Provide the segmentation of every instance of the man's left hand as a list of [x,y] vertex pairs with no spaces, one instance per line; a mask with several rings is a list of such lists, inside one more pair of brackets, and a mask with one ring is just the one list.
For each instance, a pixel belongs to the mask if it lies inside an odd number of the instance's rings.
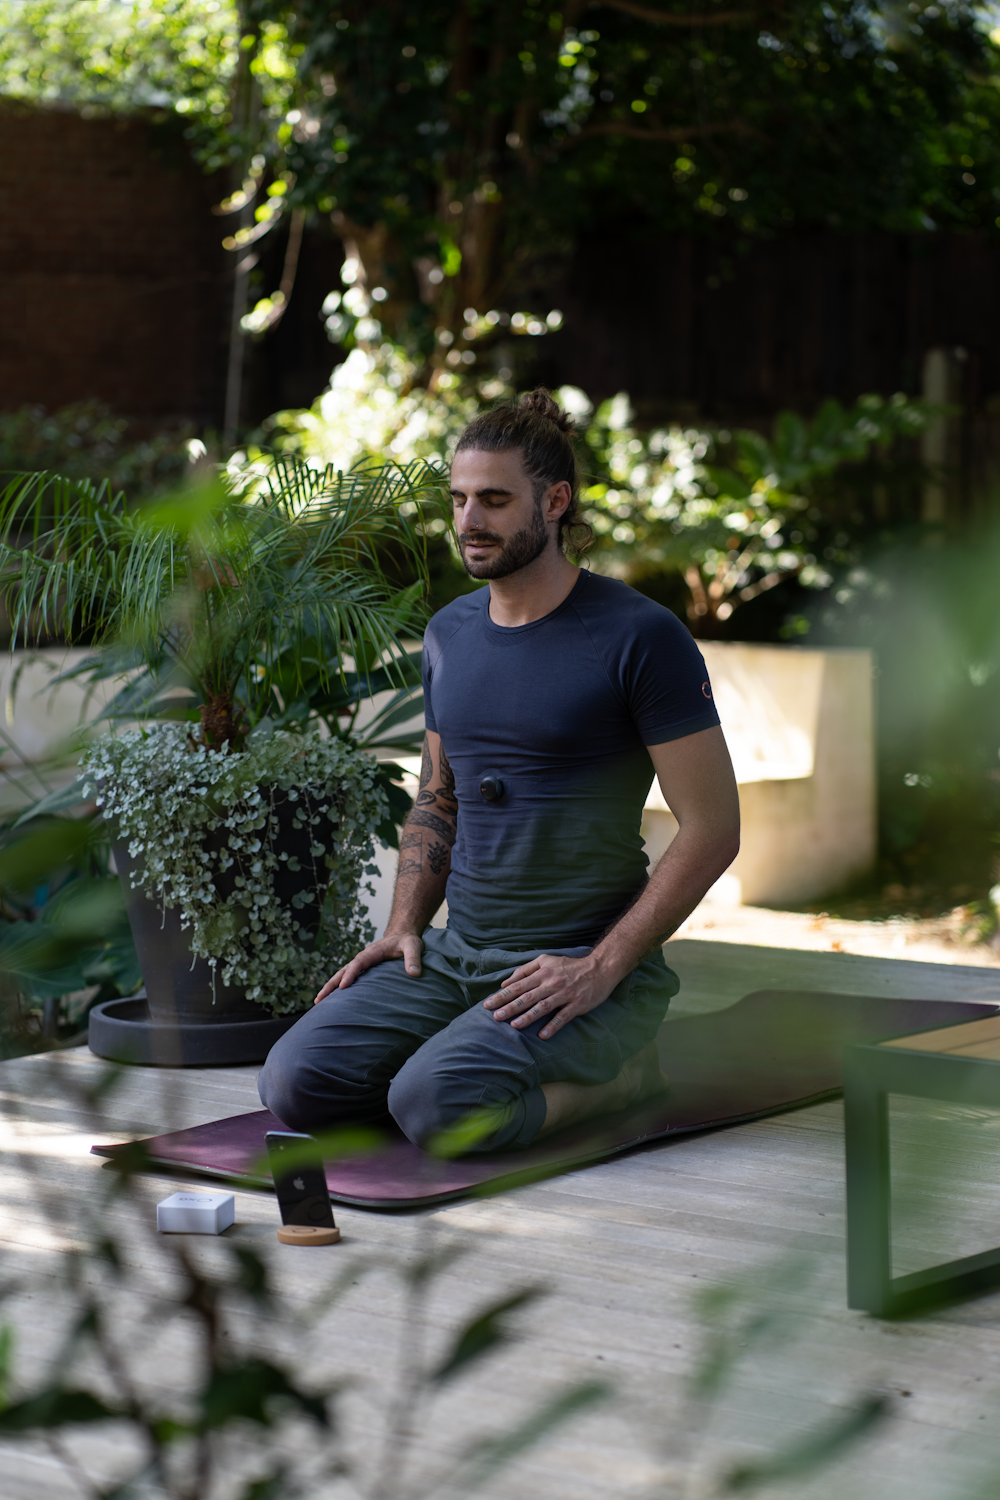
[[600,970],[592,955],[581,957],[543,955],[516,968],[500,991],[489,996],[483,1003],[497,1021],[508,1021],[517,1029],[525,1029],[547,1014],[552,1017],[538,1033],[540,1039],[548,1039],[572,1019],[595,1009],[607,999],[616,982]]

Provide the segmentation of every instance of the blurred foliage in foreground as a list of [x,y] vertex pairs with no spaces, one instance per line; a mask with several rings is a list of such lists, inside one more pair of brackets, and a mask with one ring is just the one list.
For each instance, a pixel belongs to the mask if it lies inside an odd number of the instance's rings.
[[[490,1363],[519,1333],[519,1309],[539,1296],[541,1288],[505,1286],[500,1297],[456,1313],[452,1266],[469,1247],[455,1236],[436,1234],[432,1218],[418,1226],[410,1253],[353,1253],[348,1245],[314,1263],[311,1287],[296,1283],[288,1256],[265,1225],[240,1225],[219,1239],[156,1233],[156,1190],[141,1179],[149,1164],[138,1141],[82,1194],[71,1247],[42,1273],[49,1295],[58,1287],[42,1360],[15,1361],[15,1326],[0,1328],[0,1434],[7,1448],[44,1441],[57,1471],[88,1495],[203,1500],[225,1493],[241,1500],[328,1496],[346,1481],[359,1500],[438,1494],[472,1495],[555,1430],[608,1398],[611,1384],[588,1376],[549,1384],[522,1414],[482,1411],[458,1444],[439,1403],[480,1363]],[[375,1275],[394,1316],[398,1338],[379,1354],[380,1380],[369,1388],[380,1421],[359,1443],[347,1394],[370,1383],[344,1365],[342,1302],[360,1280]],[[111,1066],[71,1070],[55,1058],[35,1086],[99,1137],[119,1128],[106,1107],[123,1072]],[[54,1229],[65,1206],[64,1190],[22,1156],[31,1201]],[[0,1297],[8,1305],[40,1292],[38,1257],[5,1278]],[[168,1120],[176,1106],[176,1080],[162,1078],[155,1107]],[[358,1147],[358,1132],[345,1131],[327,1149],[328,1159]],[[104,1443],[77,1446],[84,1430]],[[425,1467],[430,1445],[434,1472],[429,1487]]]
[[[10,1089],[3,1104],[33,1221],[49,1238],[23,1257],[12,1248],[0,1293],[0,1432],[9,1464],[34,1458],[43,1442],[50,1472],[95,1497],[155,1496],[165,1500],[273,1500],[351,1494],[359,1500],[420,1500],[494,1493],[501,1474],[510,1493],[521,1493],[513,1467],[558,1432],[584,1448],[573,1467],[625,1444],[632,1470],[641,1454],[658,1482],[654,1493],[680,1500],[770,1491],[776,1480],[820,1480],[831,1466],[868,1457],[861,1445],[890,1429],[894,1403],[866,1370],[844,1375],[816,1352],[817,1287],[816,1269],[800,1259],[759,1267],[701,1292],[687,1308],[654,1292],[641,1314],[653,1332],[649,1358],[608,1359],[609,1378],[595,1373],[586,1336],[553,1355],[543,1316],[550,1289],[499,1264],[493,1245],[424,1214],[378,1245],[357,1238],[305,1262],[279,1244],[258,1209],[221,1237],[157,1234],[155,1204],[164,1187],[144,1178],[150,1166],[141,1141],[123,1149],[78,1198],[71,1243],[44,1248],[65,1227],[67,1177],[37,1153],[17,1147],[32,1132],[35,1104],[101,1139],[121,1132],[121,1069],[90,1060],[72,1068],[56,1057],[31,1070],[32,1102],[16,1106]],[[142,1107],[166,1122],[178,1119],[177,1079],[152,1070]],[[322,1142],[326,1161],[373,1145],[370,1130],[341,1130]],[[614,1414],[613,1398],[627,1420],[614,1443],[580,1423]],[[790,1370],[810,1376],[805,1421],[801,1394],[790,1419],[786,1393]],[[387,1335],[375,1341],[357,1336],[358,1321],[375,1304]],[[568,1446],[547,1460],[566,1468]],[[529,1366],[535,1378],[525,1390],[516,1384]],[[37,1297],[44,1294],[48,1314],[39,1322]]]
[[[985,519],[950,534],[916,526],[871,539],[862,556],[811,609],[809,644],[869,647],[875,654],[878,676],[876,697],[881,851],[884,877],[916,891],[895,895],[920,911],[925,887],[932,908],[937,888],[972,883],[968,894],[983,898],[1000,873],[996,862],[1000,840],[1000,632],[1000,526]],[[994,902],[982,900],[971,916],[979,919],[984,936],[995,930]]]
[[36,802],[25,813],[8,817],[0,826],[0,1056],[7,1057],[84,1039],[87,1013],[95,1003],[133,993],[141,980],[120,882],[108,869],[108,839],[92,804],[74,818],[56,810],[67,799],[58,792]]

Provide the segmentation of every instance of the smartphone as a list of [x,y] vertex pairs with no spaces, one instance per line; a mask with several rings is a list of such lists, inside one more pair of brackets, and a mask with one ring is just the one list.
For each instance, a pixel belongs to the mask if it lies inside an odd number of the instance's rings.
[[284,1225],[335,1227],[331,1202],[322,1164],[293,1166],[291,1170],[282,1165],[282,1155],[288,1156],[294,1148],[300,1148],[313,1142],[313,1138],[306,1134],[290,1132],[268,1131],[265,1137],[280,1214]]

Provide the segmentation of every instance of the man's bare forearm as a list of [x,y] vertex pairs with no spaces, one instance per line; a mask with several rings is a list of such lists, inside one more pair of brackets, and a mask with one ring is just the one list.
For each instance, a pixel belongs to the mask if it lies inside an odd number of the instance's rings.
[[422,933],[442,903],[451,862],[451,851],[456,838],[457,816],[454,777],[438,735],[428,732],[425,738],[418,795],[402,831],[392,911],[385,935],[392,936],[403,933]]
[[603,979],[610,980],[609,990],[678,928],[737,855],[740,841],[739,797],[722,731],[714,727],[683,739],[648,748],[661,788],[680,825],[674,839],[637,899],[628,907],[590,955]]
[[402,833],[392,911],[385,935],[390,936],[405,932],[421,933],[427,926],[443,902],[450,863],[450,845],[439,831],[418,825],[413,827],[408,819]]
[[609,991],[645,957],[671,936],[696,906],[708,889],[730,865],[738,849],[738,836],[707,839],[701,831],[681,829],[653,872],[646,886],[594,949],[590,957],[610,981]]

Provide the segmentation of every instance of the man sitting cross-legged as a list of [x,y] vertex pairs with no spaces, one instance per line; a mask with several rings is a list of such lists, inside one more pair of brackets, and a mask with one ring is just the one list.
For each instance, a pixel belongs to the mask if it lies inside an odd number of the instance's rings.
[[[629,1105],[665,1087],[653,1041],[678,983],[659,947],[736,856],[739,818],[736,786],[702,657],[677,617],[618,581],[576,569],[563,549],[578,527],[576,462],[566,418],[545,391],[477,417],[460,439],[450,476],[456,527],[466,569],[489,585],[455,601],[432,617],[424,647],[426,733],[419,793],[403,832],[392,913],[385,934],[331,977],[313,1007],[272,1049],[259,1080],[260,1099],[289,1127],[310,1132],[391,1115],[412,1142],[424,1145],[438,1132],[484,1109],[491,1128],[475,1150],[517,1150],[556,1128]],[[650,878],[640,834],[642,810],[654,771],[680,829]],[[427,926],[447,896],[448,927]]]

